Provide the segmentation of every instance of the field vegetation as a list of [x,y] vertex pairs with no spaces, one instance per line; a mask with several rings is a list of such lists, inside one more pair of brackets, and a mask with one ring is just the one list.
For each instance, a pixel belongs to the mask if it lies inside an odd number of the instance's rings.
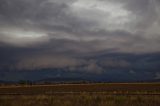
[[135,83],[129,84],[125,83],[103,84],[105,83],[101,84],[67,84],[45,85],[36,85],[28,86],[30,85],[16,86],[1,86],[0,89],[0,106],[160,106],[160,84],[158,83]]

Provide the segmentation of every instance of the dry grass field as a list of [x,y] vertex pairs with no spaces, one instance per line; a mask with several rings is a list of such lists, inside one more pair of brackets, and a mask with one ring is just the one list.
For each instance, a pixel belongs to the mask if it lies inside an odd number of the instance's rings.
[[0,89],[0,106],[160,106],[160,84],[158,83],[130,83],[132,84],[126,83],[113,83],[115,84],[109,83],[111,84],[66,84],[48,85],[18,86],[1,86]]

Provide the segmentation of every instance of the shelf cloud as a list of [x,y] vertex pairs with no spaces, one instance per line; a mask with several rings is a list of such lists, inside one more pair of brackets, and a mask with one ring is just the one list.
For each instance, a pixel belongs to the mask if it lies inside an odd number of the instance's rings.
[[68,68],[68,70],[86,70],[96,72],[96,70],[103,72],[106,68],[111,67],[122,67],[126,68],[131,67],[131,62],[127,60],[121,59],[116,62],[117,60],[110,59],[105,61],[99,61],[99,58],[87,59],[92,56],[94,57],[105,54],[109,53],[113,53],[133,54],[133,55],[137,54],[141,55],[150,53],[152,54],[160,52],[160,8],[160,4],[159,0],[0,0],[0,70],[5,70],[6,66],[11,69],[24,70],[32,70],[44,68]]

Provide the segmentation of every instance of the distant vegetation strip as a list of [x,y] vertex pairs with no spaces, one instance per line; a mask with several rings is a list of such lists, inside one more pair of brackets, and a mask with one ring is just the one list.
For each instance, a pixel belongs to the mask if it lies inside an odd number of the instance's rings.
[[71,93],[75,94],[84,93],[82,92],[91,93],[96,93],[108,95],[160,95],[160,84],[158,83],[108,83],[105,83],[101,84],[64,84],[46,85],[22,85],[14,86],[16,85],[8,86],[1,86],[0,89],[0,95],[36,95],[43,94],[47,95],[58,94],[71,94]]

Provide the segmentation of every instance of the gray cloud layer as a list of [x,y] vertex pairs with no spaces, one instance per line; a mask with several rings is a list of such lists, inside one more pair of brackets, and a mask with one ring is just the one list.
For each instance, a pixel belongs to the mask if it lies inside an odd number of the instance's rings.
[[[82,57],[92,55],[96,56],[102,53],[118,52],[125,53],[137,53],[139,54],[160,52],[160,8],[160,4],[159,0],[90,0],[0,0],[0,39],[1,63],[1,67],[7,67],[7,64],[12,64],[11,68],[15,67],[18,69],[52,68],[64,68],[68,67],[72,70],[78,67],[83,68],[80,70],[98,70],[103,71],[104,69],[97,64],[97,61],[84,60]],[[120,60],[117,62],[110,60],[106,60],[108,61],[102,62],[104,66],[115,67],[129,67],[129,63],[123,60]],[[11,51],[14,54],[7,54]]]

